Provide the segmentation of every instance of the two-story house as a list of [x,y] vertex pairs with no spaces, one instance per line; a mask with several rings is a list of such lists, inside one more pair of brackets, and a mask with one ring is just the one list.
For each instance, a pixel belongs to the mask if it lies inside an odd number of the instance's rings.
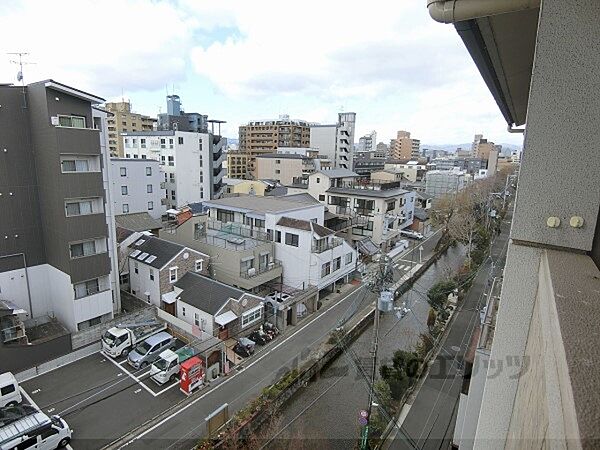
[[131,252],[128,257],[130,290],[133,295],[174,315],[176,314],[175,299],[172,293],[175,283],[188,272],[208,274],[209,256],[198,251],[152,236],[145,234],[130,244]]

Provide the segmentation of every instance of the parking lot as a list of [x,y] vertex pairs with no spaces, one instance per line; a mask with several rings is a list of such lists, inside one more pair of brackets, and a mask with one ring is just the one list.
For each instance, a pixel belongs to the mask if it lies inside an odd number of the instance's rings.
[[[150,419],[186,397],[178,388],[178,381],[173,381],[161,386],[149,378],[150,367],[135,371],[122,356],[114,360],[99,352],[50,372],[31,379],[21,384],[29,400],[45,413],[61,415],[74,431],[72,445],[76,449],[97,449]],[[178,348],[184,344],[178,341]]]

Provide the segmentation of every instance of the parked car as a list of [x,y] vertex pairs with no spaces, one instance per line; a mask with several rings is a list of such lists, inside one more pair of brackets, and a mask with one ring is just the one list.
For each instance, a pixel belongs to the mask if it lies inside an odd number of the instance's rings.
[[175,350],[176,339],[167,332],[160,332],[160,333],[150,336],[132,350],[128,355],[128,364],[136,369],[144,368],[155,361],[163,351],[168,349]]
[[17,380],[11,372],[6,372],[0,375],[0,408],[7,406],[13,406],[22,403],[22,398],[19,386]]
[[0,450],[26,449],[53,450],[66,447],[71,439],[72,431],[64,420],[57,415],[48,416],[30,405],[22,405],[3,408],[0,412]]
[[271,302],[276,301],[280,303],[284,302],[288,300],[292,297],[291,295],[283,292],[274,291],[265,297],[265,301]]
[[400,233],[400,235],[415,239],[421,240],[424,239],[424,235],[418,232],[410,230],[401,230]]
[[247,338],[240,338],[235,346],[234,345],[233,351],[240,356],[247,357],[254,353],[255,347],[255,342]]

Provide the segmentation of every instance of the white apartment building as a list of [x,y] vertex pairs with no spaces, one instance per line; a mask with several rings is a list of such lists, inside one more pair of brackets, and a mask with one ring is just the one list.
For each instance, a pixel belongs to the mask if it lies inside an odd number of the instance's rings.
[[126,158],[110,158],[110,165],[110,196],[116,214],[125,214],[147,212],[153,219],[160,219],[166,210],[164,189],[166,185],[160,162],[154,159]]
[[310,125],[310,146],[314,148],[318,149],[320,155],[326,156],[332,161],[335,168],[352,169],[354,156],[354,141],[356,117],[356,112],[338,113],[338,122],[334,124],[320,125]]
[[123,133],[125,157],[136,159],[153,159],[159,161],[162,167],[165,185],[164,196],[167,208],[176,208],[192,203],[201,202],[214,198],[219,198],[223,192],[223,186],[222,179],[225,173],[222,164],[226,157],[225,149],[226,145],[226,138],[210,133],[205,133],[178,131],[153,131],[147,132]]
[[328,207],[330,213],[343,217],[358,217],[363,219],[362,224],[349,229],[348,238],[355,242],[368,238],[378,247],[386,246],[390,249],[400,239],[399,232],[411,225],[413,221],[415,202],[415,192],[405,190],[400,187],[400,181],[385,181],[365,183],[355,181],[358,175],[351,171],[342,169],[335,169],[326,171],[315,172],[308,177],[308,193],[314,198]]
[[457,193],[466,187],[466,172],[459,170],[433,170],[426,173],[426,185],[425,192],[435,197],[439,197],[444,195]]

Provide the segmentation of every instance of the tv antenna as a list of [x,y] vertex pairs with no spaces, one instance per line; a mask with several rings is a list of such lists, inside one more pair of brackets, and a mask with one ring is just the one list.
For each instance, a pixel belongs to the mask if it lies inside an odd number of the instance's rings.
[[26,52],[9,52],[6,54],[10,55],[17,56],[19,60],[10,60],[10,63],[15,64],[19,66],[19,70],[17,74],[17,80],[21,83],[22,87],[23,103],[23,107],[27,108],[26,94],[24,78],[23,69],[23,65],[31,65],[36,63],[23,61],[23,57],[30,54]]

